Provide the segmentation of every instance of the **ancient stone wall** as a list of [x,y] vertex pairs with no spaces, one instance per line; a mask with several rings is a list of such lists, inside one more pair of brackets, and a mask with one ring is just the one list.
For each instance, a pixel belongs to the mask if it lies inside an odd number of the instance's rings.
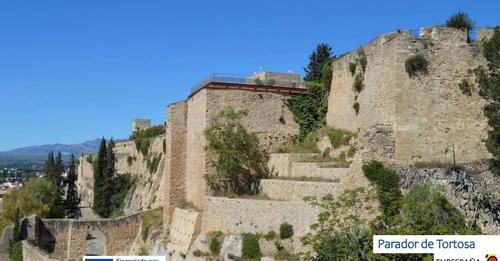
[[186,144],[187,122],[187,102],[179,102],[170,105],[167,109],[166,147],[165,156],[165,167],[164,190],[161,192],[164,193],[164,224],[166,225],[170,223],[175,207],[179,206],[185,200],[186,192]]
[[44,219],[30,218],[29,229],[34,231],[33,236],[28,237],[32,242],[36,242],[38,248],[50,254],[50,256],[61,260],[71,259],[78,260],[85,255],[86,247],[86,239],[90,231],[100,231],[105,235],[106,241],[106,255],[127,255],[130,246],[138,234],[142,221],[143,212],[135,214],[117,219],[104,219],[93,221],[76,220],[66,219]]
[[204,152],[205,140],[203,131],[214,117],[222,110],[231,107],[236,110],[246,110],[247,114],[242,120],[242,124],[248,131],[256,134],[262,146],[267,149],[271,149],[280,145],[290,137],[298,132],[298,126],[293,120],[293,115],[286,107],[282,100],[289,96],[285,94],[258,92],[235,90],[223,90],[203,89],[188,100],[187,140],[186,177],[187,199],[191,201],[198,207],[203,208],[203,196],[206,194],[203,176],[208,171],[208,159]]
[[23,254],[23,261],[59,261],[58,259],[54,259],[52,258],[45,252],[25,240],[25,241],[22,242]]
[[87,207],[92,206],[93,200],[94,174],[93,176],[94,172],[92,162],[92,154],[83,154],[79,157],[78,174],[78,178],[76,183],[77,185],[77,190],[81,199],[80,206]]
[[205,188],[203,177],[205,173],[206,164],[205,151],[204,153],[205,140],[203,132],[207,125],[207,121],[206,117],[207,113],[207,89],[201,89],[198,93],[187,100],[188,105],[187,116],[186,151],[186,177],[185,181],[186,191],[186,199],[200,208],[203,204],[203,199]]
[[[142,155],[137,149],[134,141],[119,142],[115,144],[115,150],[116,160],[115,167],[119,175],[129,175],[136,181],[124,200],[124,208],[123,210],[126,215],[145,210],[159,207],[163,207],[163,184],[165,160],[163,148],[165,141],[165,135],[160,135],[152,139],[147,156]],[[94,173],[92,162],[96,155],[84,154],[79,159],[77,187],[77,191],[82,199],[81,206],[92,206],[93,199]],[[147,166],[156,158],[160,158],[156,171],[150,171],[153,169]]]
[[261,193],[265,195],[274,200],[297,201],[302,202],[304,198],[304,195],[310,196],[321,197],[326,194],[330,194],[334,196],[338,196],[344,191],[344,187],[337,183],[323,182],[300,181],[292,180],[268,179],[263,179],[260,184],[261,188]]
[[202,215],[202,226],[201,231],[204,233],[212,231],[221,231],[225,233],[232,233],[237,234],[251,232],[264,234],[270,231],[279,232],[279,227],[282,223],[287,222],[293,226],[294,236],[298,248],[300,246],[300,242],[299,238],[303,236],[309,231],[309,227],[316,219],[319,210],[301,202],[294,202],[229,198],[217,197],[206,197],[206,208]]
[[195,233],[199,232],[200,228],[200,223],[199,212],[193,210],[185,209],[175,208],[170,228],[170,234],[169,236],[170,240],[168,249],[172,248],[186,255],[194,238]]
[[[367,58],[367,67],[364,76],[364,87],[357,97],[353,89],[354,78],[349,69],[350,63],[356,63],[360,56],[359,51],[354,51],[335,61],[332,66],[332,81],[327,118],[328,126],[360,133],[360,137],[370,128],[376,125],[390,125],[394,136],[394,163],[410,163],[418,161],[452,161],[451,148],[454,143],[457,162],[466,162],[490,157],[483,143],[488,127],[482,108],[485,103],[478,93],[478,89],[472,69],[487,64],[481,52],[481,45],[477,43],[468,43],[465,31],[451,28],[435,27],[427,30],[423,37],[413,37],[407,32],[398,32],[382,35],[376,38],[362,48]],[[415,54],[421,54],[429,61],[428,74],[410,77],[405,70],[405,59]],[[464,94],[458,85],[465,79],[472,85],[472,95]],[[357,116],[353,106],[355,99],[361,105]],[[355,74],[361,74],[361,67],[358,62]],[[377,155],[364,154],[367,160]]]

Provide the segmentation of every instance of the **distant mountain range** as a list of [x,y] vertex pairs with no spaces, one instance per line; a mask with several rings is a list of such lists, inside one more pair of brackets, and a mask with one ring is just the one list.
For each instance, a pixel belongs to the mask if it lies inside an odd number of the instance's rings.
[[65,157],[65,158],[72,154],[74,154],[77,158],[82,152],[87,153],[97,153],[100,142],[100,139],[96,139],[77,144],[51,144],[32,146],[25,147],[13,149],[8,151],[0,152],[0,157],[7,158],[41,158],[46,157],[49,152],[52,151],[56,153],[61,152]]

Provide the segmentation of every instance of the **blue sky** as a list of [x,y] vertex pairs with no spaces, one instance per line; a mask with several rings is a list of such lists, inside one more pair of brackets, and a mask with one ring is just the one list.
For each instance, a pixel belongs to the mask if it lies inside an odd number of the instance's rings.
[[250,74],[262,68],[273,71],[292,71],[302,74],[308,56],[318,42],[331,44],[336,55],[360,46],[379,34],[401,28],[416,28],[444,22],[451,13],[460,10],[467,11],[478,26],[499,25],[500,1],[399,1],[240,1],[187,1],[158,0],[136,1],[118,0],[42,1],[0,0],[0,151],[22,146],[50,143],[76,143],[103,136],[121,138],[129,136],[131,118],[151,118],[155,124],[165,120],[165,108],[167,104],[186,98],[191,87],[211,72]]

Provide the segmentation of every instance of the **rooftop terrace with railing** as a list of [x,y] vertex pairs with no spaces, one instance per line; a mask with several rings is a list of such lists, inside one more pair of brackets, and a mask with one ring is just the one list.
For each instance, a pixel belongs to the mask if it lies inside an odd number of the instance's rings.
[[204,88],[221,89],[236,89],[247,90],[262,91],[281,92],[300,93],[305,90],[305,86],[303,82],[301,82],[299,75],[291,73],[265,72],[260,72],[250,76],[215,73],[211,74],[191,88],[190,96],[192,96],[202,89]]

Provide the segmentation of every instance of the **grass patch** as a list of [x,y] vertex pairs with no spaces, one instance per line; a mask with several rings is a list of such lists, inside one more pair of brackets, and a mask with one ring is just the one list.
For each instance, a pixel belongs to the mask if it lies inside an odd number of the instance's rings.
[[333,129],[328,133],[328,137],[330,141],[333,148],[338,148],[342,146],[348,145],[351,138],[355,136],[353,133],[347,131],[335,129]]
[[253,260],[260,260],[260,259],[262,255],[259,243],[260,235],[258,234],[249,233],[246,233],[242,234],[242,257],[245,258]]
[[152,227],[157,227],[163,224],[163,208],[157,208],[157,209],[144,213],[142,222],[142,226],[141,235],[143,240],[145,241],[149,232]]
[[208,235],[210,238],[210,246],[209,244],[210,251],[212,255],[218,255],[222,246],[224,235],[221,231],[212,231],[208,233]]
[[263,238],[267,241],[271,241],[275,239],[277,235],[275,231],[270,231],[264,235]]

